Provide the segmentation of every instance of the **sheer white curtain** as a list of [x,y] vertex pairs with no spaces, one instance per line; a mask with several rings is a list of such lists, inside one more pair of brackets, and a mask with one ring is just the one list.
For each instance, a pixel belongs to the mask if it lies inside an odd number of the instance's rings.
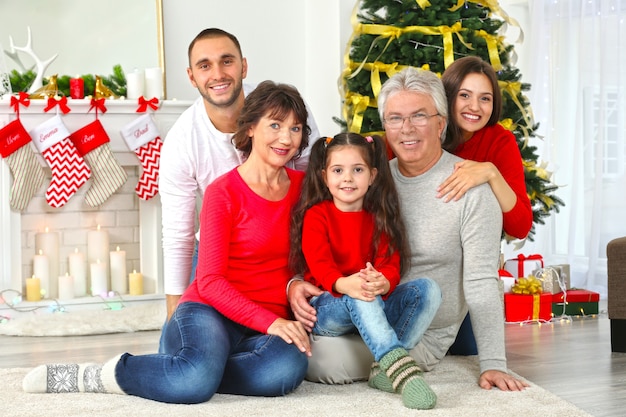
[[626,187],[625,164],[626,103],[625,99],[626,79],[626,0],[529,0],[529,29],[526,34],[530,40],[530,73],[526,80],[532,87],[528,95],[543,140],[534,140],[542,159],[549,163],[548,169],[554,172],[553,181],[560,186],[557,194],[567,205],[549,218],[545,226],[538,227],[536,239],[522,248],[521,253],[542,253],[548,264],[569,263],[571,268],[573,286],[596,291],[606,297],[606,244],[613,238],[626,235]]

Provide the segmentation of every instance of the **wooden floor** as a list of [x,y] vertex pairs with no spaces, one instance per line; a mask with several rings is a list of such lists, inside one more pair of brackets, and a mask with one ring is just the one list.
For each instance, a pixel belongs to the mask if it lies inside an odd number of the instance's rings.
[[[626,354],[611,353],[609,322],[601,302],[601,314],[595,318],[575,319],[570,323],[533,324],[521,326],[512,324],[506,325],[508,366],[511,370],[595,416],[623,416],[626,403]],[[105,361],[116,354],[126,351],[137,354],[154,352],[158,343],[159,331],[76,337],[49,337],[37,338],[0,336],[0,367],[29,367],[48,362],[70,362]]]

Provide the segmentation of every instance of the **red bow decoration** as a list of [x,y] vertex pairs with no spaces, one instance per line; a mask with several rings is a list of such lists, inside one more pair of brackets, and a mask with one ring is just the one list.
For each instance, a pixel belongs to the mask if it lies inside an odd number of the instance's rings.
[[25,92],[19,92],[19,97],[13,96],[11,96],[11,101],[10,105],[12,106],[18,117],[19,117],[19,106],[20,104],[26,107],[29,107],[30,103],[30,101],[29,94]]
[[106,113],[107,109],[105,105],[105,98],[95,99],[91,98],[91,106],[89,110],[87,111],[90,111],[95,108],[96,116],[96,120],[98,115],[98,111],[101,111],[103,114]]
[[146,100],[142,95],[138,99],[138,103],[139,107],[137,108],[136,112],[141,113],[146,112],[148,107],[149,107],[153,110],[157,110],[158,108],[159,102],[158,98],[154,97],[150,100]]
[[63,96],[58,100],[53,97],[49,97],[48,100],[47,105],[44,109],[45,113],[52,109],[56,106],[58,105],[64,115],[71,111],[67,104],[67,97]]
[[518,277],[520,277],[524,276],[524,267],[523,262],[526,260],[539,260],[541,264],[542,269],[543,267],[543,257],[539,254],[534,254],[526,256],[522,254],[518,254],[517,258],[518,260]]

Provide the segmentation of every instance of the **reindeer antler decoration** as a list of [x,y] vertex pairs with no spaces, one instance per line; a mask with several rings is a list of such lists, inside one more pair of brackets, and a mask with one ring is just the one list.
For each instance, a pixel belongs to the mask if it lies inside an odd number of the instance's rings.
[[25,68],[20,59],[16,51],[23,52],[32,57],[35,62],[36,68],[36,77],[29,89],[28,93],[32,93],[43,87],[43,79],[45,71],[50,64],[55,60],[58,54],[56,54],[44,62],[36,55],[32,47],[31,31],[30,27],[27,27],[28,39],[26,46],[20,47],[15,46],[12,37],[10,37],[10,51],[5,51],[6,54],[18,64],[21,68],[25,70]]

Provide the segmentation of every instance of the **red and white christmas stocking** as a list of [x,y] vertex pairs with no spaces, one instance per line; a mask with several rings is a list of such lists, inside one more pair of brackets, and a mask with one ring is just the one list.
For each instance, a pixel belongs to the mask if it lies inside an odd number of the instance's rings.
[[162,143],[158,130],[150,114],[144,114],[122,128],[121,133],[129,148],[135,152],[141,163],[143,170],[142,174],[135,188],[137,195],[142,199],[147,200],[155,196],[158,192],[158,182],[160,158]]
[[31,130],[30,134],[36,146],[52,170],[52,178],[46,193],[46,200],[51,207],[59,208],[65,205],[76,192],[90,177],[90,170],[69,137],[70,133],[64,124],[60,116],[57,115]]
[[24,210],[43,183],[45,178],[45,173],[34,152],[31,145],[31,138],[19,119],[16,119],[0,129],[0,154],[7,163],[12,174],[13,178],[13,184],[10,191],[10,206],[12,209],[20,212]]
[[97,119],[70,135],[70,137],[76,147],[79,153],[86,161],[92,172],[92,183],[86,194],[85,199],[86,203],[92,207],[97,207],[104,203],[107,199],[125,183],[127,179],[127,175],[125,171],[114,158],[110,146],[110,140],[103,126],[100,121]]

